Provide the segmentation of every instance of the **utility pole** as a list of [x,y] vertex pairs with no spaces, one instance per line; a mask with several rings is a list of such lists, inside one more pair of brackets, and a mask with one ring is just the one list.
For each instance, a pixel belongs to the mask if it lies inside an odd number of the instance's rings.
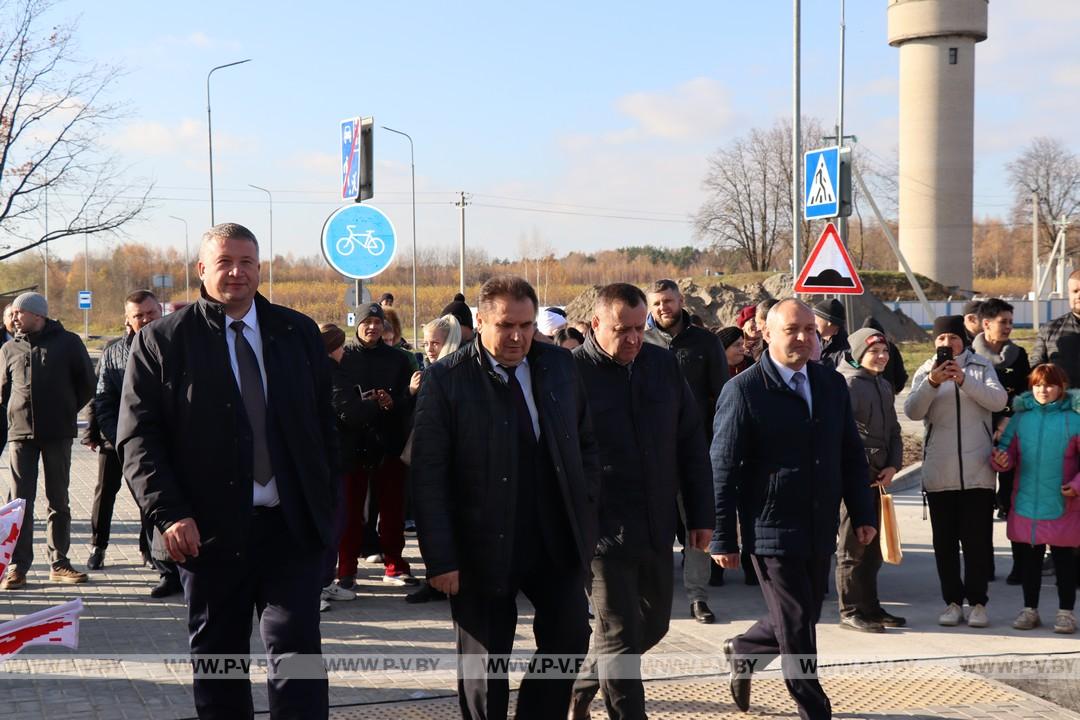
[[801,15],[800,0],[793,0],[793,112],[792,135],[792,193],[791,197],[792,221],[792,277],[797,277],[801,267],[801,154],[801,72],[800,68],[801,52]]
[[[48,286],[49,266],[48,243],[47,240],[44,244],[44,296],[48,302]],[[44,197],[44,222],[45,236],[48,237],[48,186],[43,187]]]
[[1038,264],[1039,266],[1039,230],[1038,226],[1039,212],[1038,206],[1039,198],[1038,193],[1032,193],[1031,199],[1032,215],[1032,276],[1033,280],[1032,301],[1032,318],[1033,328],[1037,333],[1039,329],[1039,309],[1040,293]]
[[[89,262],[88,239],[88,234],[84,232],[84,266],[85,288],[88,292],[90,290],[89,273]],[[84,335],[85,339],[89,340],[89,309],[84,310]]]
[[465,208],[468,204],[465,191],[460,191],[460,200],[455,205],[460,208],[460,236],[459,259],[460,264],[459,275],[459,292],[465,294]]
[[[844,144],[845,54],[846,28],[845,13],[845,0],[840,0],[839,70],[837,144],[842,149]],[[846,329],[849,333],[853,325],[853,319],[852,304],[850,296],[844,295],[843,302],[845,310]],[[841,244],[847,248],[848,230],[847,218],[842,215],[838,218],[838,232]]]

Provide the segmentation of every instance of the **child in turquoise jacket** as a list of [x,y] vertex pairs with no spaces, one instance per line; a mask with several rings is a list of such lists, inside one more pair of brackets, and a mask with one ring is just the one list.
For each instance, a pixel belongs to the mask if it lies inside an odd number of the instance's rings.
[[1031,391],[1018,396],[1013,403],[1014,414],[993,452],[992,465],[999,471],[1017,469],[1007,527],[1008,539],[1019,544],[1024,607],[1013,624],[1014,629],[1029,630],[1041,624],[1038,609],[1042,562],[1048,544],[1056,571],[1059,606],[1053,631],[1060,633],[1075,633],[1077,624],[1073,612],[1076,595],[1076,571],[1071,549],[1080,545],[1080,431],[1080,391],[1066,391],[1068,381],[1065,372],[1055,365],[1043,364],[1036,367],[1028,378]]

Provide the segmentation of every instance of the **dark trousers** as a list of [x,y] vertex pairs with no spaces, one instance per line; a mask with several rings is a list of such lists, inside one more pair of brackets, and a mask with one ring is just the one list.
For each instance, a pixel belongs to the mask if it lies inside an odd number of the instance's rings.
[[344,497],[344,487],[345,481],[343,477],[338,481],[338,499],[333,521],[334,525],[331,541],[324,552],[323,567],[324,571],[322,577],[321,586],[325,587],[331,584],[337,575],[339,543],[347,520],[347,512]]
[[[108,545],[116,496],[122,485],[122,466],[116,451],[101,447],[98,452],[98,476],[94,494],[91,512],[91,545],[104,550]],[[142,541],[139,548],[142,549]]]
[[47,506],[46,536],[49,562],[55,568],[69,563],[68,554],[70,543],[70,522],[69,491],[72,439],[67,438],[53,441],[14,440],[9,443],[9,462],[12,478],[8,499],[26,499],[25,520],[13,553],[11,566],[25,574],[33,563],[34,505],[37,493],[38,465],[40,459],[43,465]]
[[649,547],[631,548],[621,544],[613,544],[601,555],[593,558],[590,594],[596,619],[596,630],[585,665],[573,688],[573,703],[581,716],[601,687],[609,719],[646,718],[644,690],[640,675],[640,656],[659,643],[668,631],[673,595],[672,555],[670,550],[657,551]]
[[[836,583],[838,594],[840,616],[847,617],[858,615],[868,619],[879,615],[881,611],[877,588],[877,577],[883,562],[880,544],[880,535],[876,534],[870,545],[862,545],[856,538],[851,518],[842,502],[840,512],[839,539],[837,551]],[[876,513],[880,506],[880,494],[875,488],[874,495]]]
[[[1034,546],[1024,543],[1015,543],[1020,554],[1020,569],[1024,602],[1024,606],[1038,609],[1040,592],[1042,583],[1042,566],[1046,548],[1045,544]],[[1057,591],[1059,600],[1059,609],[1074,610],[1077,590],[1076,563],[1072,548],[1051,546],[1050,551],[1055,570]]]
[[[410,572],[410,565],[401,557],[404,546],[404,520],[403,493],[406,480],[404,464],[397,458],[389,458],[376,470],[357,469],[345,474],[342,482],[346,519],[339,545],[337,576],[341,578],[355,576],[358,567],[357,557],[362,547],[365,527],[364,506],[369,487],[372,483],[376,487],[379,500],[378,530],[380,549],[384,557],[385,573],[390,576]],[[372,516],[366,521],[369,525],[375,523],[376,518]]]
[[[294,652],[302,656],[296,663],[303,666],[305,679],[270,676],[267,681],[271,718],[303,720],[328,717],[328,683],[324,673],[316,680],[322,669],[319,617],[320,582],[322,549],[298,549],[280,508],[256,508],[249,535],[247,560],[196,558],[179,567],[187,606],[192,657],[225,655],[240,659],[249,658],[253,608],[259,617],[259,630],[268,655],[273,658]],[[234,720],[254,717],[250,680],[245,676],[239,679],[195,678],[193,685],[195,705],[200,719]]]
[[[971,606],[988,603],[988,585],[992,568],[994,491],[989,489],[974,489],[927,493],[935,557],[943,599],[946,604],[963,605],[965,598]],[[963,553],[963,575],[961,575],[961,548]]]
[[[831,562],[831,556],[789,557],[754,556],[754,561],[768,613],[743,634],[733,639],[735,655],[751,655],[761,657],[751,668],[765,667],[776,655],[781,655],[786,688],[797,704],[800,717],[806,720],[826,720],[831,718],[831,705],[816,676],[816,624],[819,620]],[[799,663],[800,656],[804,659],[814,657],[813,673]]]
[[[506,672],[486,672],[480,663],[484,655],[508,655],[512,652],[517,620],[517,592],[523,593],[535,607],[533,629],[536,640],[536,654],[583,658],[588,650],[590,629],[584,592],[585,573],[577,564],[555,563],[544,551],[532,555],[533,560],[516,563],[515,576],[509,594],[496,596],[467,573],[462,573],[460,592],[449,599],[455,626],[459,659],[458,697],[462,716],[467,720],[500,720],[508,716],[509,685]],[[516,718],[565,718],[569,704],[576,665],[559,671],[560,677],[549,679],[530,668],[519,688]]]

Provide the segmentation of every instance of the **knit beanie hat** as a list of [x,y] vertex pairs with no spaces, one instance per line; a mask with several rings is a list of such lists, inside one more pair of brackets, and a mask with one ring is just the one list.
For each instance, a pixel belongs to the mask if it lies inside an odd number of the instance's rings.
[[[447,315],[451,315],[457,319],[460,325],[472,329],[474,326],[472,312],[468,305],[464,301],[463,297],[460,293],[455,296],[454,301],[449,304],[441,311],[440,316]],[[456,299],[461,296],[461,300]]]
[[861,360],[866,351],[874,345],[887,343],[885,336],[880,332],[872,328],[861,328],[849,336],[850,352],[855,363],[861,365]]
[[742,330],[738,327],[728,326],[716,332],[725,350],[727,349],[743,336]]
[[320,334],[328,355],[344,345],[346,337],[345,332],[339,327],[332,323],[326,323],[319,326]]
[[834,298],[828,300],[824,300],[816,304],[812,310],[815,315],[824,319],[830,323],[842,327],[845,325],[845,312],[843,303]]
[[13,309],[20,310],[44,317],[48,317],[48,304],[46,298],[41,294],[34,292],[27,292],[17,296],[13,303]]
[[950,315],[948,316],[940,316],[935,319],[933,324],[932,337],[935,338],[943,334],[948,333],[954,334],[967,344],[967,335],[964,323],[964,319],[962,315]]

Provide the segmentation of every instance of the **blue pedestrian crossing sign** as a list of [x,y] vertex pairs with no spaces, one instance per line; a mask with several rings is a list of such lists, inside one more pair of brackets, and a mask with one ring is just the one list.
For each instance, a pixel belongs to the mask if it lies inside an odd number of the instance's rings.
[[840,148],[835,146],[806,152],[804,156],[805,179],[804,216],[806,220],[830,218],[840,215],[841,200],[840,195]]
[[88,310],[92,309],[92,291],[88,290],[82,290],[78,292],[78,308],[81,310]]
[[355,204],[342,207],[330,215],[324,224],[322,235],[322,251],[325,259],[332,268],[347,278],[362,280],[377,276],[391,264],[396,250],[396,232],[390,218],[381,211],[370,205]]

